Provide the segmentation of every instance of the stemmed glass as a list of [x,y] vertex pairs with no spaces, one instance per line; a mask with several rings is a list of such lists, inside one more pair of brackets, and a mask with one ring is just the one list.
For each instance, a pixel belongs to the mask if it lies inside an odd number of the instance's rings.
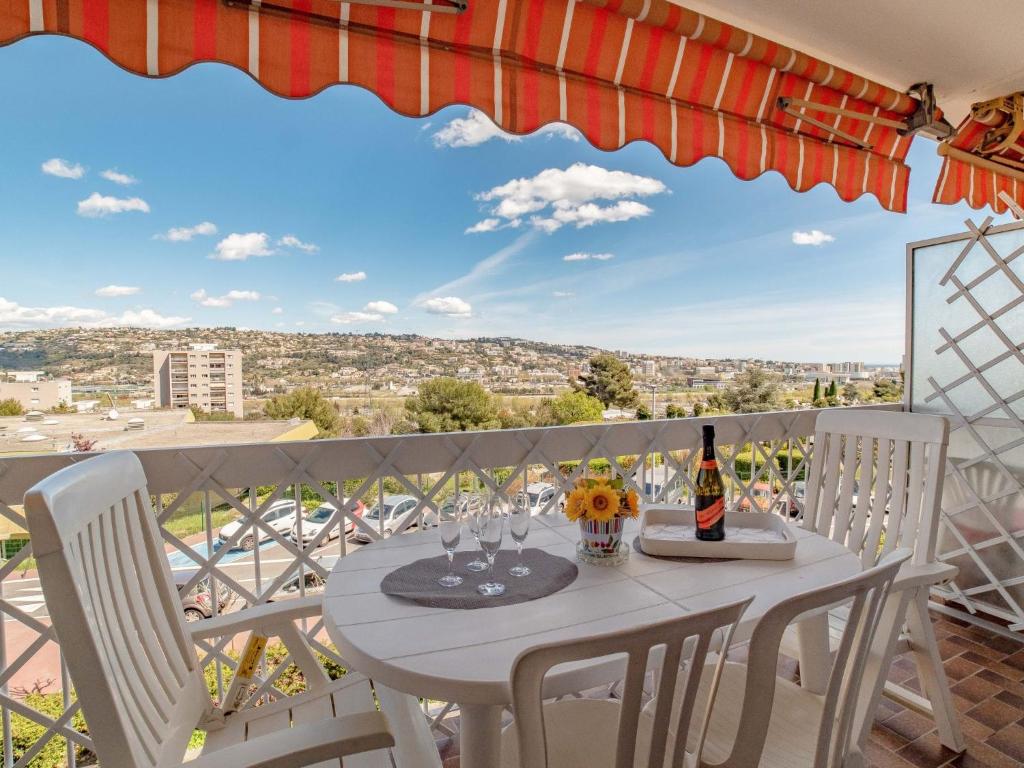
[[488,579],[486,583],[478,585],[477,589],[480,594],[487,596],[499,596],[505,593],[506,589],[505,585],[494,581],[493,572],[494,559],[500,548],[504,530],[505,514],[497,500],[490,499],[480,514],[479,531],[480,544],[486,556],[488,568]]
[[485,505],[480,497],[473,495],[465,498],[459,502],[465,505],[467,523],[469,531],[473,535],[477,545],[476,557],[464,566],[467,570],[473,572],[481,572],[488,569],[488,565],[480,557],[481,542],[480,537],[481,518],[485,509]]
[[522,555],[524,546],[529,530],[532,514],[525,494],[520,494],[511,505],[509,513],[509,525],[511,537],[517,548],[518,563],[507,570],[511,576],[522,577],[531,574],[531,569],[523,563]]
[[460,542],[463,512],[459,504],[454,504],[450,510],[442,510],[438,515],[438,525],[441,541],[448,557],[448,571],[446,575],[437,580],[442,587],[450,588],[458,586],[463,583],[463,578],[453,573],[453,564],[454,554]]

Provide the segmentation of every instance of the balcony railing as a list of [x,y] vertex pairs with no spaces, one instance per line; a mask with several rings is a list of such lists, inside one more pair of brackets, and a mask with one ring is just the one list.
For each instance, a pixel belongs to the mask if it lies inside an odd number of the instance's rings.
[[[813,454],[813,427],[819,411],[785,411],[756,414],[502,431],[375,437],[288,443],[166,448],[136,452],[143,464],[173,570],[187,574],[183,594],[196,587],[230,595],[233,610],[263,603],[292,591],[302,594],[326,580],[333,556],[343,556],[355,546],[339,534],[350,521],[371,539],[383,537],[386,524],[398,534],[419,523],[453,494],[480,492],[512,497],[527,482],[545,481],[566,492],[580,475],[601,473],[621,477],[647,501],[685,502],[691,497],[703,423],[714,423],[723,475],[733,504],[798,516],[803,512],[800,486]],[[0,712],[3,730],[3,766],[28,765],[54,739],[71,741],[60,748],[70,765],[76,764],[76,748],[89,749],[91,741],[75,727],[77,712],[32,566],[30,542],[0,567]],[[25,527],[21,504],[24,493],[38,480],[71,463],[88,458],[88,454],[49,454],[22,458],[0,458],[0,514],[19,527]],[[304,548],[260,518],[270,505],[283,498],[300,499],[307,510],[323,501],[336,508],[330,520]],[[352,513],[359,498],[369,506],[394,492],[414,497],[417,506],[396,525],[379,518],[375,527]],[[230,637],[199,648],[222,694],[225,672],[236,664],[228,650]],[[322,621],[303,628],[315,648],[336,661],[343,661],[323,642]],[[258,684],[268,698],[283,694],[275,685],[285,663]],[[25,696],[38,682],[50,684],[36,686],[59,694],[59,701],[42,707],[40,696]],[[218,543],[218,530],[233,518],[243,522],[224,543]],[[248,553],[238,548],[249,535],[264,542]],[[556,513],[562,493],[556,493],[542,513]],[[302,540],[303,515],[297,516],[298,541]],[[20,760],[13,759],[16,735]],[[436,716],[432,725],[445,727]]]

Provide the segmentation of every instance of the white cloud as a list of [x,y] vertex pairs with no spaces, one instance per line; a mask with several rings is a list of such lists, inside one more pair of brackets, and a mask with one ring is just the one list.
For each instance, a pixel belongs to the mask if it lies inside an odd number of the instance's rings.
[[472,316],[472,305],[460,298],[452,296],[447,297],[438,297],[427,299],[420,304],[428,313],[442,315],[453,318],[467,318]]
[[466,234],[489,232],[494,231],[499,228],[502,222],[499,218],[486,218],[464,230],[465,235]]
[[45,174],[61,178],[74,179],[81,179],[85,174],[85,168],[81,165],[77,163],[72,163],[60,158],[51,158],[41,164],[41,170]]
[[794,231],[792,234],[792,243],[799,245],[804,245],[819,246],[829,242],[834,242],[835,238],[834,236],[823,232],[817,229],[814,229],[808,232],[800,231]]
[[[566,169],[548,168],[530,178],[517,178],[477,195],[478,200],[491,204],[489,219],[504,220],[504,226],[519,226],[524,216],[532,214],[530,221],[535,228],[551,233],[567,223],[580,228],[600,222],[618,222],[649,215],[652,209],[638,201],[624,198],[645,197],[667,192],[666,186],[659,180],[622,171],[611,171],[598,166],[576,163]],[[612,205],[601,206],[596,201],[615,201]]]
[[225,261],[244,261],[252,257],[259,257],[273,255],[273,251],[269,246],[269,239],[267,233],[257,232],[248,233],[232,233],[218,243],[215,248],[215,253],[210,255],[210,259]]
[[[465,117],[455,118],[432,135],[436,147],[471,147],[480,145],[494,139],[499,139],[509,143],[521,141],[523,137],[508,133],[499,128],[486,114],[476,109],[470,109]],[[574,128],[566,124],[554,123],[541,128],[532,135],[537,136],[541,135],[556,136],[577,142],[581,134]]]
[[556,291],[558,290],[552,292],[552,295],[556,298],[566,298],[575,296],[575,293],[570,291]]
[[100,288],[95,291],[95,295],[103,297],[120,297],[134,295],[140,292],[140,288],[136,286],[124,286],[112,284]]
[[165,240],[173,242],[184,242],[191,241],[196,235],[213,235],[217,233],[217,227],[211,222],[205,221],[191,227],[177,227],[169,229],[166,233],[154,235],[155,239]]
[[272,314],[277,315],[281,315],[285,312],[284,311],[282,307],[276,307],[272,309]]
[[157,328],[162,328],[182,325],[190,321],[191,317],[181,316],[165,316],[151,309],[143,309],[126,311],[119,316],[113,317],[103,323],[104,325],[117,326],[133,326]]
[[599,253],[593,254],[581,252],[577,252],[563,256],[563,261],[568,262],[589,261],[587,260],[607,261],[614,258],[614,254],[608,253]]
[[318,245],[311,243],[307,243],[302,241],[294,235],[286,235],[277,241],[279,246],[294,248],[301,250],[308,253],[314,253],[320,250]]
[[213,308],[226,308],[230,307],[237,301],[257,301],[261,299],[261,295],[258,291],[244,290],[232,290],[227,293],[220,296],[210,296],[205,289],[199,289],[190,294],[190,298],[202,306]]
[[78,202],[77,211],[80,216],[93,218],[104,217],[108,215],[134,211],[146,213],[150,212],[149,205],[142,199],[137,197],[127,198],[119,198],[111,196],[106,196],[95,192],[85,200]]
[[348,283],[353,282],[357,282],[365,280],[367,276],[364,271],[357,271],[359,272],[346,273],[342,273],[335,278],[335,281]]
[[384,320],[384,316],[378,313],[355,311],[351,312],[345,312],[330,316],[330,321],[337,324],[349,324],[365,322],[379,322]]
[[165,316],[151,309],[128,310],[119,315],[111,315],[103,310],[70,306],[28,307],[0,297],[0,327],[28,328],[66,325],[92,327],[129,326],[162,327],[181,325],[189,321],[189,317]]
[[381,300],[368,302],[364,307],[364,311],[383,315],[396,314],[398,310],[397,306],[387,301]]
[[113,169],[106,169],[100,173],[100,176],[107,180],[120,185],[130,185],[138,183],[138,179],[128,174],[122,173]]

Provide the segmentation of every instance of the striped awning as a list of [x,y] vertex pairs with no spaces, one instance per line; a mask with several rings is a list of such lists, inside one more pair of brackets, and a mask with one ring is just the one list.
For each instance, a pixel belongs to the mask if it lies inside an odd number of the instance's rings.
[[90,43],[127,70],[150,76],[170,76],[199,61],[220,61],[248,72],[269,90],[286,97],[308,97],[333,84],[348,83],[367,87],[401,115],[423,116],[454,103],[479,108],[509,133],[526,134],[557,120],[573,125],[600,149],[613,150],[640,139],[655,144],[673,164],[686,167],[706,157],[719,157],[742,180],[775,170],[800,193],[825,182],[847,202],[871,193],[886,210],[905,211],[909,170],[904,162],[913,136],[899,133],[902,119],[918,110],[918,100],[792,49],[663,0],[469,0],[467,10],[456,13],[463,0],[406,0],[399,8],[331,0],[0,0],[0,45],[37,33],[68,35]]
[[962,200],[975,209],[990,207],[997,213],[1004,213],[1010,206],[1008,200],[1016,203],[1019,210],[1024,207],[1024,91],[974,105],[972,112],[949,141],[939,146],[939,153],[945,157],[932,200],[938,203],[953,204]]

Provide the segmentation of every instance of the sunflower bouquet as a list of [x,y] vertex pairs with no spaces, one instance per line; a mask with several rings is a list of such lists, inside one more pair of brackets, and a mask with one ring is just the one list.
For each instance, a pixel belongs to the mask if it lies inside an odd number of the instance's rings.
[[635,490],[623,488],[622,479],[590,478],[577,479],[575,486],[566,499],[565,513],[569,520],[578,521],[581,535],[577,550],[577,559],[587,563],[605,565],[622,563],[628,555],[628,548],[621,545],[626,518],[636,518],[639,514],[639,500]]
[[624,490],[622,479],[590,478],[581,478],[576,481],[574,489],[568,495],[565,507],[565,514],[571,521],[584,520],[607,522],[616,517],[636,518],[639,514],[639,503],[636,491],[632,489]]

